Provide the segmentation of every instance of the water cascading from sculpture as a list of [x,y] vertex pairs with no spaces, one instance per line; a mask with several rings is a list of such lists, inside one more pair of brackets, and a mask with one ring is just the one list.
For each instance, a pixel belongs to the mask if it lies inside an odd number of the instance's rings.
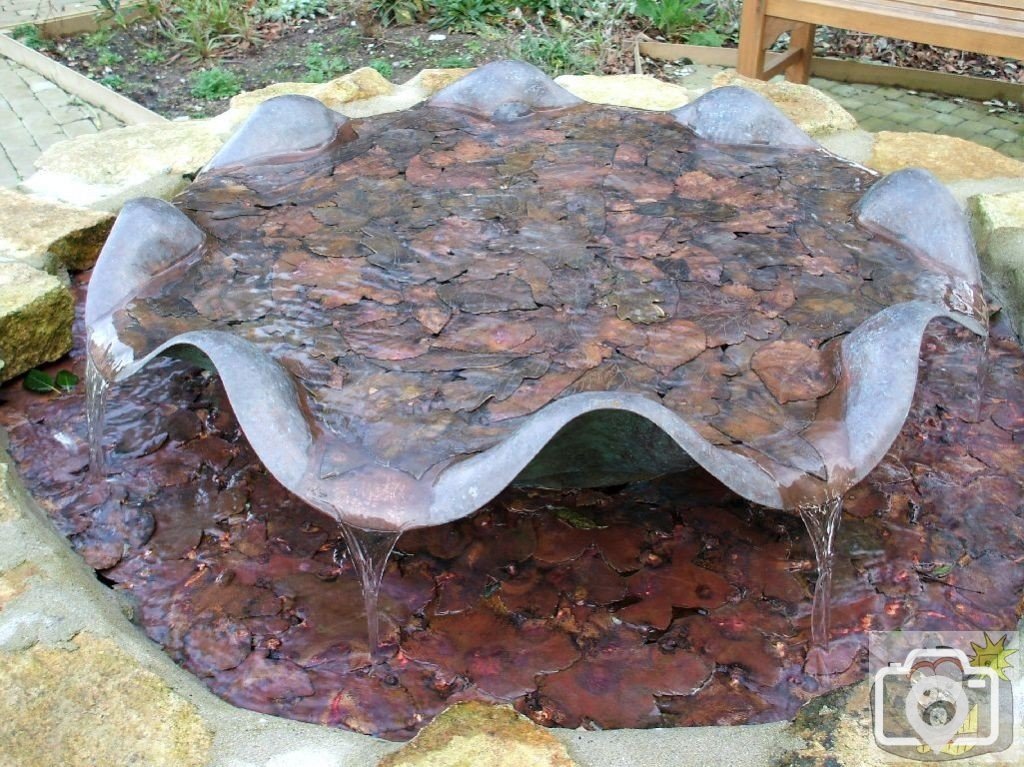
[[478,69],[412,110],[352,122],[305,96],[282,96],[262,103],[174,205],[151,199],[129,201],[119,216],[92,275],[86,308],[92,475],[103,472],[103,414],[108,385],[126,379],[159,354],[185,354],[217,369],[242,429],[266,467],[287,489],[338,521],[362,581],[372,651],[379,649],[376,600],[385,563],[401,531],[468,517],[512,482],[551,487],[617,485],[699,465],[749,502],[800,514],[812,539],[818,570],[812,614],[812,645],[827,649],[831,560],[844,494],[879,463],[902,428],[915,390],[920,346],[927,324],[944,317],[986,337],[987,312],[970,231],[953,197],[926,171],[904,170],[883,178],[826,153],[760,95],[724,87],[668,114],[585,104],[526,63],[497,62]]

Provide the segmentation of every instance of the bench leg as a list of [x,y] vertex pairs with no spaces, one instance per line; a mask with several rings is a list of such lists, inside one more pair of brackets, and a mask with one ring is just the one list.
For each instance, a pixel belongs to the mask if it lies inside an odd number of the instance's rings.
[[742,10],[739,41],[737,70],[739,74],[751,78],[762,79],[764,71],[765,50],[772,41],[766,39],[766,17],[764,12],[765,0],[745,0]]
[[786,79],[792,82],[804,84],[808,82],[810,74],[810,67],[814,49],[815,25],[800,23],[791,31],[790,50],[795,51],[800,48],[800,52],[793,63],[786,68]]

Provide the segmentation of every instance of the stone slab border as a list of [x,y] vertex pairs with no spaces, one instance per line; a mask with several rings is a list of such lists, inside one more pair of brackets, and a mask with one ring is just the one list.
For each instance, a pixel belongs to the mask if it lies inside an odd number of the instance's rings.
[[36,72],[57,85],[70,94],[111,114],[126,124],[164,123],[168,120],[137,103],[72,70],[56,61],[22,44],[6,34],[0,33],[0,55]]

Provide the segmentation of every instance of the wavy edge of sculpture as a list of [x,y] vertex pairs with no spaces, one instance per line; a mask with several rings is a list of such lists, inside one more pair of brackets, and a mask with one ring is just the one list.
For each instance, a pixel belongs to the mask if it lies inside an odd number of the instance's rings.
[[[984,337],[987,328],[973,312],[951,305],[946,294],[890,306],[875,314],[841,340],[828,345],[841,376],[836,389],[822,400],[815,422],[799,435],[821,456],[826,478],[772,460],[770,455],[752,449],[761,461],[737,449],[711,444],[675,412],[640,393],[590,392],[556,400],[526,418],[519,428],[488,450],[437,469],[430,489],[399,470],[370,465],[341,480],[321,477],[313,444],[321,426],[310,422],[294,383],[282,366],[249,342],[222,331],[193,331],[173,337],[139,359],[117,339],[110,317],[150,279],[201,248],[206,237],[180,210],[158,200],[138,200],[125,206],[98,261],[85,306],[91,353],[114,356],[98,368],[107,380],[124,380],[164,351],[190,345],[207,356],[220,373],[242,429],[268,470],[295,494],[341,522],[379,530],[400,530],[440,524],[472,514],[508,486],[565,425],[584,414],[604,410],[628,411],[649,420],[706,470],[744,498],[768,507],[791,509],[827,502],[844,493],[879,462],[901,430],[916,388],[919,351],[927,325],[937,317],[949,317]],[[925,268],[980,289],[980,272],[964,221],[944,222],[942,216],[963,216],[951,195],[924,171],[896,173],[872,185],[857,208],[858,223],[907,246],[921,258]],[[480,69],[437,94],[429,105],[466,111],[501,122],[526,116],[530,111],[571,107],[581,102],[534,67],[518,62],[497,62]],[[706,139],[724,143],[758,143],[801,151],[817,145],[761,96],[741,88],[720,88],[674,113],[678,121]],[[250,155],[251,121],[264,119],[258,109],[239,131],[243,137],[221,165],[216,158],[207,169],[237,165]],[[277,146],[286,158],[309,149],[309,142],[298,148]],[[313,99],[302,110],[331,112]],[[741,119],[728,120],[728,109],[739,110]],[[348,125],[327,115],[325,124]],[[339,491],[357,487],[345,501]],[[765,134],[777,130],[776,141]]]
[[169,203],[155,198],[136,198],[126,203],[115,221],[93,269],[86,298],[84,311],[89,355],[102,376],[109,381],[119,380],[121,372],[129,368],[135,360],[135,351],[119,340],[112,321],[113,313],[130,300],[152,279],[200,250],[206,242],[206,235],[194,222]]
[[347,117],[330,109],[317,99],[304,95],[288,94],[275,97],[260,103],[200,172],[261,163],[297,161],[323,150],[333,143],[351,141],[356,135]]
[[863,195],[855,210],[855,221],[866,230],[883,237],[895,240],[932,268],[932,274],[947,279],[927,286],[934,294],[933,299],[963,317],[963,323],[980,335],[987,335],[988,313],[982,287],[981,270],[968,221],[956,200],[946,187],[926,169],[906,167],[880,179]]
[[754,91],[738,86],[724,86],[711,90],[692,102],[670,112],[677,122],[691,129],[702,139],[722,145],[759,145],[773,148],[803,151],[821,148],[770,101]]
[[503,60],[486,64],[441,90],[426,102],[429,106],[459,110],[496,122],[508,122],[526,117],[536,112],[570,108],[587,102],[558,85],[540,69],[525,62],[513,60]]

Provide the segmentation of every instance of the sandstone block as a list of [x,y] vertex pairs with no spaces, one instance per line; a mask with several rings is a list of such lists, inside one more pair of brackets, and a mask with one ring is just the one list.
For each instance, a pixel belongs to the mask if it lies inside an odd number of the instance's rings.
[[906,167],[919,167],[927,169],[943,182],[953,182],[968,179],[986,179],[999,177],[1024,178],[1024,163],[963,138],[929,133],[881,131],[877,133],[868,166],[885,174]]
[[53,273],[63,268],[78,271],[93,266],[113,222],[112,214],[67,205],[22,194],[12,190],[0,189],[0,261],[13,260]]
[[96,765],[146,765],[150,767],[198,767],[207,763],[212,737],[192,703],[169,688],[159,677],[145,669],[110,640],[82,631],[66,646],[34,645],[17,653],[0,652],[0,700],[4,700],[4,715],[0,720],[0,743],[5,744],[0,761],[22,767],[92,767]]
[[40,364],[58,359],[70,350],[73,315],[73,300],[69,290],[56,277],[18,262],[0,263],[0,382],[8,380]]
[[554,81],[578,97],[588,102],[660,111],[668,111],[688,104],[693,98],[692,94],[685,88],[644,75],[628,74],[603,76],[589,75],[580,76],[572,75],[562,75]]
[[569,756],[563,745],[543,728],[531,722],[508,706],[494,706],[477,702],[457,703],[442,713],[403,748],[383,759],[378,767],[460,767],[467,764],[476,767],[574,767],[575,763]]

